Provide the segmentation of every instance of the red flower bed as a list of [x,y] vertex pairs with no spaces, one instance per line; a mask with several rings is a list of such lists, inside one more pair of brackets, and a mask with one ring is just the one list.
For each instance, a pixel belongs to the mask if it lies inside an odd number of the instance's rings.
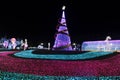
[[33,59],[16,58],[9,55],[16,53],[15,52],[17,51],[1,51],[0,54],[0,70],[3,71],[14,72],[21,73],[32,74],[39,75],[43,75],[60,76],[120,76],[120,54],[115,55],[111,57],[109,57],[102,59],[95,60],[91,60],[79,61],[81,60],[76,61],[72,61],[50,60]]

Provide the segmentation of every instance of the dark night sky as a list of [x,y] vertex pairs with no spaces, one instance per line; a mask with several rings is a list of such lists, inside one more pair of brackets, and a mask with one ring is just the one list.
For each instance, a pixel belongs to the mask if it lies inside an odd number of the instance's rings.
[[110,35],[112,38],[113,39],[120,39],[120,28],[119,30],[120,25],[119,6],[118,2],[96,1],[89,1],[69,0],[44,0],[44,1],[37,3],[39,2],[32,2],[24,4],[17,4],[17,6],[16,11],[12,12],[12,11],[10,12],[15,14],[14,15],[6,16],[0,16],[0,37],[4,37],[5,36],[10,37],[27,38],[29,42],[37,43],[42,42],[54,42],[54,35],[56,31],[56,26],[58,23],[58,19],[61,18],[62,9],[61,11],[61,9],[64,4],[66,7],[66,8],[65,12],[67,21],[67,25],[71,38],[72,42],[75,42],[80,43],[84,41],[99,40],[104,40],[106,36]]

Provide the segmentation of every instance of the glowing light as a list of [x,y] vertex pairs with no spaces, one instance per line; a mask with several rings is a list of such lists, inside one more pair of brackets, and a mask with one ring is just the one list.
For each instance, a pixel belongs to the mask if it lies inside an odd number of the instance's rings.
[[82,43],[82,51],[115,51],[120,50],[120,40],[113,40],[107,41],[107,42],[103,40],[104,41],[86,41]]
[[[62,18],[60,24],[63,24],[61,25],[60,25],[58,29],[57,30],[58,32],[55,38],[55,42],[53,48],[53,50],[72,50],[71,42],[69,34],[67,29],[65,16],[65,12],[63,11],[62,14]],[[62,9],[63,10],[65,10],[65,6],[63,6]]]
[[62,10],[65,10],[65,6],[64,7],[63,5]]

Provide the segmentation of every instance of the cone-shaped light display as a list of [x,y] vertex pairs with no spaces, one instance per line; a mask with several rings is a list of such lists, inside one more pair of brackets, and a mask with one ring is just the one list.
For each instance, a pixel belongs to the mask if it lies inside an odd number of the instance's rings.
[[55,40],[53,48],[53,50],[72,50],[70,37],[69,34],[67,27],[65,15],[65,6],[63,6],[62,9],[62,18],[60,20],[59,25],[58,23],[56,30],[57,28],[57,32],[55,36]]

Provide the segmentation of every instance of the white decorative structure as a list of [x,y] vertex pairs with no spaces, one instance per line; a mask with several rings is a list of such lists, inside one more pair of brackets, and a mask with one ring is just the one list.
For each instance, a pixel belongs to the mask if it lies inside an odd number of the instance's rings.
[[40,43],[40,46],[39,44],[37,48],[39,49],[43,49],[44,48],[43,44],[44,46],[44,43]]
[[48,44],[48,50],[50,50],[50,41]]
[[103,40],[99,41],[86,41],[82,43],[82,45],[81,50],[84,51],[120,51],[120,40],[106,40],[102,41]]
[[24,45],[24,49],[25,51],[28,47],[27,39],[25,39]]

